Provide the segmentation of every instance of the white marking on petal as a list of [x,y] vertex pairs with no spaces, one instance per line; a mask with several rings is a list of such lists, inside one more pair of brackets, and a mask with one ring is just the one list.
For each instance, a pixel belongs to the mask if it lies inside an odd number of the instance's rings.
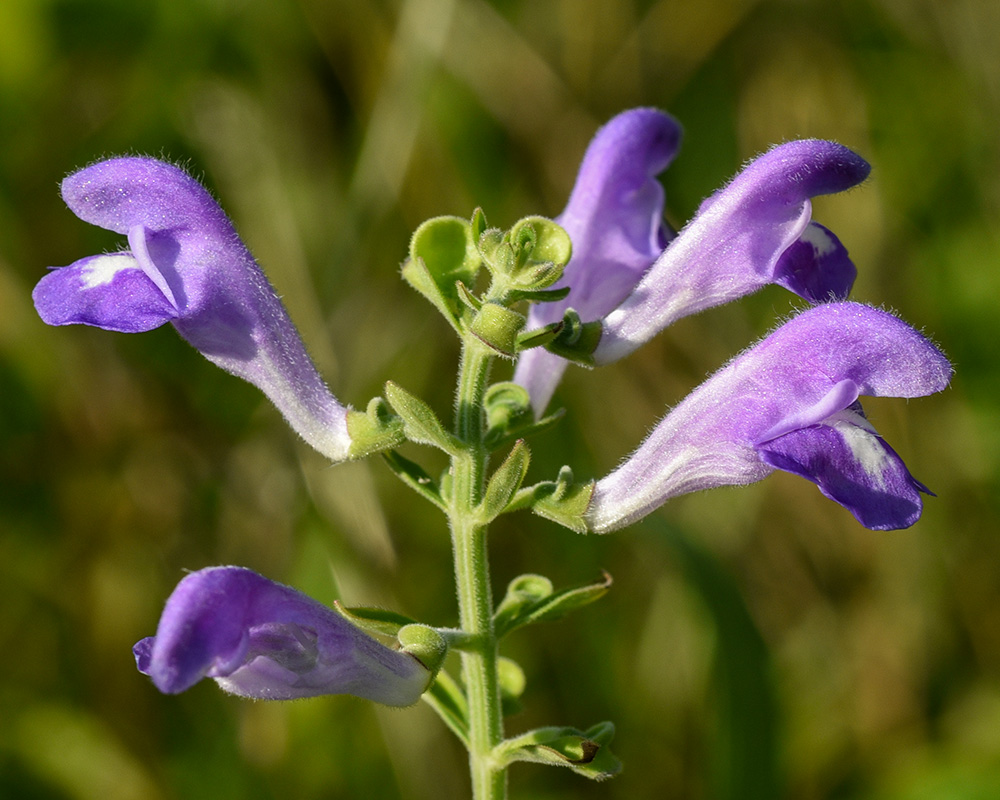
[[811,223],[805,228],[800,237],[801,240],[810,245],[811,245],[817,258],[822,258],[833,253],[837,249],[833,239],[823,228],[813,223]]
[[[886,486],[885,475],[891,465],[891,461],[887,452],[874,428],[862,417],[854,412],[844,411],[827,421],[842,437],[855,460],[872,480],[881,488]],[[848,414],[854,419],[847,419]]]
[[80,276],[83,289],[91,289],[110,284],[118,273],[130,269],[140,269],[133,255],[123,253],[98,256],[89,259],[82,267]]

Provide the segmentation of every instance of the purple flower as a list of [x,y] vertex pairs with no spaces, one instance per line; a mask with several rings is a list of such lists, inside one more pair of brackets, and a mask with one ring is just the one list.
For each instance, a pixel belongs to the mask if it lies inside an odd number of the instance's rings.
[[[555,288],[571,286],[570,296],[561,302],[533,304],[529,313],[528,328],[540,327],[561,319],[566,308],[573,307],[585,321],[599,319],[616,307],[629,293],[666,245],[671,233],[663,222],[664,191],[655,177],[669,165],[678,149],[682,129],[672,117],[655,109],[639,108],[619,114],[598,131],[588,148],[567,206],[556,220],[568,233],[573,245],[573,256]],[[519,360],[514,380],[528,389],[537,413],[543,412],[568,362],[541,348],[526,351]]]
[[769,283],[777,283],[813,303],[847,297],[857,273],[843,246],[829,230],[811,221],[811,197],[842,191],[863,181],[871,169],[865,160],[839,144],[819,140],[802,140],[780,145],[753,161],[728,185],[704,202],[696,215],[663,252],[626,299],[602,320],[602,335],[593,356],[597,365],[623,358],[675,320],[753,292]]
[[85,221],[128,236],[128,251],[88,257],[46,275],[34,289],[33,298],[42,320],[51,325],[84,324],[127,333],[148,331],[170,321],[182,336],[218,366],[258,386],[281,411],[294,429],[310,444],[332,460],[346,459],[351,442],[346,423],[347,410],[326,388],[276,293],[219,206],[199,183],[175,166],[150,158],[126,157],[100,162],[68,176],[62,183],[62,195],[69,208]]
[[181,693],[205,677],[212,677],[224,690],[237,695],[260,699],[284,700],[330,694],[350,694],[392,706],[407,706],[417,702],[433,676],[415,657],[383,646],[329,608],[294,590],[240,567],[214,567],[191,573],[179,583],[167,602],[155,636],[143,639],[133,647],[137,666],[163,693]]
[[645,442],[617,469],[597,483],[586,516],[590,530],[602,533],[629,525],[679,494],[726,485],[743,485],[758,481],[777,469],[794,472],[816,483],[823,494],[844,506],[865,526],[874,530],[910,527],[920,516],[925,487],[911,476],[900,458],[867,421],[857,400],[859,396],[919,397],[945,389],[952,372],[949,362],[925,337],[887,312],[854,303],[833,303],[816,306],[787,322],[708,379],[662,419]]

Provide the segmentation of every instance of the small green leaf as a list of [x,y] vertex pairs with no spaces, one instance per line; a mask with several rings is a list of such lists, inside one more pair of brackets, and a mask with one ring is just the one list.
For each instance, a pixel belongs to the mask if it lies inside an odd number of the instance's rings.
[[[495,627],[497,638],[501,637],[520,627],[531,624],[556,620],[603,597],[612,586],[612,577],[605,571],[599,581],[566,588],[556,592],[552,591],[551,583],[542,578],[548,585],[549,591],[543,594],[544,584],[539,583],[532,586],[527,583],[515,587],[515,583],[526,578],[538,579],[542,576],[523,576],[512,583],[504,600],[498,608],[495,617]],[[533,588],[537,593],[533,598],[529,595]]]
[[452,455],[456,455],[462,451],[462,445],[454,436],[447,432],[429,405],[390,380],[385,386],[386,396],[393,409],[403,421],[404,433],[409,440],[419,443],[432,445]]
[[584,515],[590,504],[595,482],[575,483],[571,469],[564,466],[560,471],[557,481],[553,483],[541,483],[533,487],[534,494],[530,501],[530,505],[534,513],[579,533],[586,533],[588,529]]
[[497,270],[496,265],[499,260],[499,251],[506,246],[509,251],[509,246],[506,242],[504,232],[497,228],[489,228],[482,231],[476,240],[477,244],[477,250],[490,272],[496,274]]
[[503,512],[524,480],[530,462],[530,452],[523,439],[516,442],[507,457],[490,478],[485,491],[481,506],[484,523],[494,519]]
[[461,282],[467,285],[473,285],[482,262],[469,222],[457,217],[444,216],[431,219],[425,222],[414,232],[410,245],[410,257],[403,265],[402,272],[404,279],[434,305],[457,330],[461,312],[456,283]]
[[488,227],[485,215],[481,208],[476,207],[473,212],[470,222],[470,231],[473,241],[478,243],[482,235]]
[[494,614],[494,623],[496,634],[498,639],[518,625],[516,621],[545,599],[552,595],[554,588],[550,580],[544,576],[533,574],[524,574],[512,580],[503,599],[498,605]]
[[556,302],[566,298],[571,293],[571,287],[563,287],[556,289],[547,289],[531,290],[511,289],[505,295],[507,302],[512,304],[519,301],[540,302]]
[[566,359],[590,368],[594,366],[593,354],[599,343],[603,330],[600,321],[583,322],[576,311],[569,308],[565,313],[563,319],[564,325],[562,329],[554,339],[545,346],[549,351]]
[[[572,256],[572,242],[565,230],[551,219],[538,216],[531,216],[519,220],[510,230],[512,242],[531,241],[532,245],[529,256],[531,262],[535,264],[549,263],[559,268],[560,274]],[[559,279],[553,279],[549,285]],[[545,288],[539,285],[534,288]]]
[[547,345],[555,339],[563,328],[564,323],[561,321],[549,324],[541,328],[523,332],[518,336],[516,348],[520,352],[537,347]]
[[351,442],[349,454],[352,459],[360,458],[398,446],[405,440],[403,420],[391,414],[385,400],[377,396],[369,402],[365,412],[349,410],[347,414],[347,427]]
[[434,479],[416,463],[402,456],[393,449],[382,453],[384,459],[391,470],[406,484],[443,511],[446,511],[446,504]]
[[495,450],[518,438],[523,438],[549,427],[561,418],[565,413],[563,408],[540,420],[535,421],[529,395],[526,389],[518,384],[503,382],[492,385],[487,391],[484,400],[487,418],[487,430],[483,442],[490,450]]
[[456,285],[459,300],[472,314],[477,314],[482,307],[482,301],[477,297],[473,293],[463,282],[459,281]]
[[586,731],[568,727],[552,727],[540,728],[504,742],[497,749],[497,759],[506,765],[516,761],[539,763],[566,767],[583,776],[598,781],[604,780],[618,774],[622,768],[621,762],[611,752],[608,746],[614,733],[614,727],[609,721],[597,725]]
[[483,402],[486,414],[487,429],[484,439],[486,446],[493,449],[499,441],[511,437],[514,431],[532,423],[534,419],[529,392],[521,385],[510,382],[502,382],[490,386],[486,391]]
[[357,627],[374,634],[396,637],[400,629],[408,625],[416,624],[415,620],[393,611],[371,607],[345,607],[339,600],[334,602],[334,610]]
[[410,245],[411,258],[421,258],[446,295],[451,295],[450,290],[456,281],[472,284],[481,265],[481,258],[473,236],[470,222],[454,216],[443,216],[428,220],[419,226],[413,235]]

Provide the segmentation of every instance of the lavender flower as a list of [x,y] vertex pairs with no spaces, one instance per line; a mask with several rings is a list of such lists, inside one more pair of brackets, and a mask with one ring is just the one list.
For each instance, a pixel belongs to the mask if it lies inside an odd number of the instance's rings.
[[753,292],[769,283],[778,283],[812,303],[847,297],[857,273],[841,242],[827,229],[811,221],[811,197],[842,191],[863,181],[871,167],[859,156],[839,144],[818,140],[803,140],[780,145],[753,161],[727,186],[704,202],[693,220],[678,234],[625,300],[602,320],[602,335],[593,356],[596,364],[606,364],[626,356],[675,320]]
[[[568,231],[575,251],[558,286],[571,286],[570,296],[561,302],[532,306],[528,327],[537,327],[557,320],[572,306],[584,321],[602,319],[603,332],[593,358],[600,365],[625,356],[675,320],[753,292],[769,283],[777,283],[813,303],[847,297],[857,273],[844,247],[832,232],[811,220],[811,196],[841,191],[863,181],[871,167],[851,150],[831,142],[807,140],[780,145],[752,162],[727,186],[704,202],[693,220],[674,239],[663,222],[663,191],[654,177],[671,162],[680,140],[680,128],[671,117],[652,109],[637,109],[620,114],[597,133],[585,156],[568,206],[556,220]],[[528,389],[537,414],[543,412],[566,366],[565,360],[539,349],[526,352],[520,360],[513,380]]]
[[169,322],[213,363],[261,388],[305,441],[336,462],[347,457],[351,442],[346,423],[347,410],[326,388],[276,293],[240,239],[224,212],[200,184],[175,166],[150,158],[126,157],[100,162],[68,176],[62,183],[62,195],[69,208],[83,220],[128,236],[129,251],[85,258],[45,275],[32,294],[41,318],[50,325],[84,324],[127,333],[147,331]]
[[[572,287],[569,297],[561,302],[534,304],[529,312],[528,328],[541,327],[562,318],[564,311],[571,306],[586,320],[597,320],[615,308],[627,295],[665,247],[671,234],[663,220],[664,190],[655,177],[669,165],[678,149],[682,129],[672,117],[655,109],[639,108],[619,114],[598,131],[588,148],[566,208],[556,220],[568,233],[573,245],[573,256],[555,288]],[[543,412],[568,362],[541,348],[526,351],[519,359],[514,381],[528,389],[537,413]]]
[[166,603],[156,634],[137,643],[133,649],[139,671],[150,676],[162,693],[181,693],[205,677],[213,678],[225,691],[241,696],[260,699],[284,700],[330,694],[350,694],[392,706],[409,706],[417,701],[431,680],[433,674],[411,655],[388,648],[354,627],[331,609],[294,590],[240,567],[215,567],[191,573],[180,582]]
[[901,459],[866,420],[857,399],[861,395],[915,398],[943,390],[949,382],[952,367],[942,353],[922,335],[887,312],[852,302],[819,305],[790,320],[707,380],[661,420],[645,442],[617,469],[597,483],[586,517],[590,530],[602,533],[629,525],[678,494],[725,485],[744,485],[760,480],[778,468],[815,481],[823,494],[844,506],[865,526],[874,530],[909,527],[920,517],[925,486],[911,476]]

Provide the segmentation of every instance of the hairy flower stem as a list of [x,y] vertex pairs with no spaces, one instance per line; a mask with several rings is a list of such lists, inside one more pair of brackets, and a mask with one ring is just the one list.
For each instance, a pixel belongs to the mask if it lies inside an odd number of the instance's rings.
[[492,359],[491,350],[468,333],[464,340],[457,398],[455,433],[465,445],[463,452],[452,458],[451,469],[453,488],[449,510],[461,628],[473,641],[462,653],[462,672],[468,700],[470,768],[474,800],[500,800],[506,797],[506,773],[493,759],[494,750],[504,737],[498,670],[498,645],[493,622],[493,606],[487,550],[487,526],[480,523],[478,508],[483,496],[489,452],[483,443],[485,418],[483,400]]

